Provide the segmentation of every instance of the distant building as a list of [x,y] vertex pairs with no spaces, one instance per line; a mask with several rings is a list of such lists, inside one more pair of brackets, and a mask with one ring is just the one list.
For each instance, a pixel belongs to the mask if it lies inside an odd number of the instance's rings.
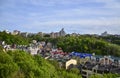
[[15,30],[10,34],[15,35],[17,35],[21,33],[19,32],[21,31]]
[[75,33],[71,33],[73,34],[70,34],[70,36],[80,36],[80,34]]
[[120,38],[120,35],[116,34],[112,36]]
[[31,37],[32,36],[37,34],[34,33],[28,33],[27,36]]
[[109,34],[108,35],[107,31],[104,32],[100,35],[103,36],[108,36]]
[[60,36],[58,32],[55,33],[55,38],[59,37]]
[[53,38],[55,38],[55,35],[53,31],[51,34],[50,32],[50,37]]
[[64,30],[64,29],[63,27],[59,33],[60,36],[65,36],[66,34]]
[[58,32],[54,32],[50,33],[50,37],[52,38],[56,38],[61,36],[65,36],[66,34],[64,30],[64,28],[63,28]]
[[27,37],[28,36],[28,32],[23,32],[20,34],[24,37]]
[[7,32],[5,33],[9,34],[11,33],[7,30],[3,30],[3,32]]
[[38,36],[39,34],[42,38],[44,34],[42,32],[38,32]]

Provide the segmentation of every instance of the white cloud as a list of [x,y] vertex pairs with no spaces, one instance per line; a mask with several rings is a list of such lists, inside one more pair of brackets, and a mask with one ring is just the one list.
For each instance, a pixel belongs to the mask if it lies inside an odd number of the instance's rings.
[[120,1],[118,0],[94,0],[92,1],[101,2],[105,4],[104,8],[114,8],[115,9],[116,8],[120,8]]
[[[0,6],[0,10],[2,14],[2,16],[0,13],[0,24],[5,24],[7,23],[13,25],[21,25],[21,27],[28,29],[36,28],[36,31],[38,28],[42,29],[42,26],[46,26],[49,30],[49,27],[54,27],[60,25],[62,25],[66,27],[73,26],[82,26],[84,30],[88,30],[87,31],[94,26],[94,30],[95,32],[99,30],[99,28],[101,28],[101,32],[104,28],[105,27],[112,28],[108,30],[112,31],[111,32],[116,30],[116,32],[120,30],[120,10],[120,1],[114,0],[18,0],[9,0],[5,1],[2,1],[2,6]],[[92,1],[94,6],[89,6],[85,6],[82,4],[87,4],[89,5],[89,2],[91,5]],[[100,5],[96,7],[95,7],[94,3],[100,3]],[[57,8],[58,7],[60,8]],[[34,10],[35,9],[37,10]],[[74,27],[73,28],[74,30]]]
[[120,26],[120,21],[119,23],[120,19],[120,18],[115,18],[109,19],[101,18],[99,19],[88,19],[74,20],[62,20],[50,21],[42,22],[38,21],[34,21],[33,20],[32,25],[39,26],[49,26],[62,25],[67,25],[65,26],[74,25],[72,26],[76,25],[79,25],[88,27],[95,26],[109,26],[107,27],[112,26]]

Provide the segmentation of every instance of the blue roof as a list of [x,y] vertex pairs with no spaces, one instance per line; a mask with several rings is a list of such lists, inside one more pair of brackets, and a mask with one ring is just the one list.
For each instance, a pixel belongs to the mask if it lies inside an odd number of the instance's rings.
[[85,53],[73,52],[69,54],[72,56],[79,56],[80,58],[91,57],[93,55],[91,54]]

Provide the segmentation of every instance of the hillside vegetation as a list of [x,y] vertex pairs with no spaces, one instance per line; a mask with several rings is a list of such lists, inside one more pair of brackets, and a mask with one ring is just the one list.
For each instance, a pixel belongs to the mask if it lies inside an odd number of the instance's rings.
[[97,39],[93,37],[78,36],[78,37],[71,36],[69,37],[63,37],[59,38],[57,42],[57,46],[62,48],[64,51],[69,52],[75,51],[80,52],[94,53],[98,55],[109,55],[120,56],[120,46],[119,45],[110,43],[101,39]]
[[44,59],[39,55],[37,55],[33,56],[25,52],[21,51],[10,51],[6,53],[1,51],[0,54],[0,78],[81,78],[81,76],[73,72],[67,72],[66,70],[60,69],[56,69],[54,65],[48,61]]
[[29,43],[29,39],[27,38],[25,38],[19,35],[14,35],[8,34],[5,32],[0,32],[0,41],[5,41],[5,43],[10,44],[15,44],[24,45],[28,45]]

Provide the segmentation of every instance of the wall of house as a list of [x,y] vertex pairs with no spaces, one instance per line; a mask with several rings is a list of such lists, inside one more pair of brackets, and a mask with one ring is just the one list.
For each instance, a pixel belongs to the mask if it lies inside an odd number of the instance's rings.
[[71,64],[76,65],[77,65],[77,60],[72,59],[66,62],[66,69],[68,69],[68,68]]

